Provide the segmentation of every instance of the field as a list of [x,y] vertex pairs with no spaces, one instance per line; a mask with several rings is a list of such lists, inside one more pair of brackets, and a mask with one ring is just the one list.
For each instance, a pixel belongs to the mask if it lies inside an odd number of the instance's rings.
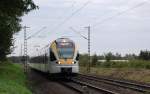
[[[137,81],[142,82],[150,83],[150,62],[148,61],[143,61],[133,60],[135,61],[123,62],[104,62],[91,67],[91,71],[90,73],[99,75],[108,76],[112,77],[125,79],[129,80],[133,80]],[[87,68],[82,66],[80,66],[80,72],[83,73],[87,73]]]
[[11,62],[0,62],[0,94],[33,94],[27,89],[26,85],[27,79],[26,81],[26,76],[24,74],[22,69],[20,65],[9,63]]

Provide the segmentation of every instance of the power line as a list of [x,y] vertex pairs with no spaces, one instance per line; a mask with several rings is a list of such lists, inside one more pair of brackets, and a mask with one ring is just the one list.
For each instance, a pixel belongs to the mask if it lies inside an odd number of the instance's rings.
[[70,27],[70,29],[78,34],[83,38],[87,40],[88,40],[88,38],[84,36],[79,32],[74,29],[75,28]]
[[[69,10],[73,11],[73,8],[76,2],[75,0],[70,1],[73,3],[71,5],[68,9],[67,7],[67,11],[64,11],[63,14],[67,14],[65,13],[68,12],[68,10],[71,11]],[[61,16],[62,16],[62,15],[61,14]]]
[[79,8],[75,11],[68,17],[62,22],[55,27],[52,31],[54,32],[55,31],[62,26],[68,21],[75,15],[85,7],[89,4],[91,0],[88,0],[87,2],[83,4],[83,6]]
[[84,6],[82,6],[72,13],[71,14],[70,16],[63,20],[63,22],[62,22],[55,27],[52,31],[55,31],[62,26],[67,22],[75,15],[85,7],[89,4],[91,0],[88,0],[87,2],[82,5]]
[[88,61],[87,72],[90,72],[91,63],[90,65],[91,60],[90,56],[91,50],[90,45],[91,47],[91,27],[90,26],[86,26],[88,27],[84,27],[88,29],[88,37],[87,37],[83,35],[82,34],[71,27],[70,28],[71,30],[80,35],[80,36],[88,41],[88,56],[89,60]]
[[135,9],[142,6],[148,2],[146,1],[144,2],[142,2],[134,6],[123,11],[117,13],[117,14],[110,17],[104,19],[97,23],[92,26],[95,27],[99,25],[104,23],[106,21],[112,20],[114,18],[123,14],[127,12]]
[[31,36],[27,37],[27,40],[35,36],[45,29],[47,27],[44,27],[42,28],[33,34]]
[[88,0],[85,4],[74,12],[61,23],[57,26],[59,26],[62,25],[68,21],[76,14],[80,11],[86,6],[90,3],[90,0]]

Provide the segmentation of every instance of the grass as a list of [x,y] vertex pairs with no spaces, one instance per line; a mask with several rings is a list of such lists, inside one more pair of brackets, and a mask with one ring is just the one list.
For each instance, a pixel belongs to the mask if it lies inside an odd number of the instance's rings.
[[[99,75],[111,77],[124,79],[136,81],[140,82],[149,83],[150,83],[150,70],[144,69],[127,68],[98,68],[92,67],[91,70],[90,74],[94,74]],[[81,73],[85,73],[86,74],[87,72],[85,67],[80,67],[80,71]]]
[[2,63],[1,61],[0,66],[0,94],[33,94],[27,89],[26,84],[26,77],[20,65],[11,63],[9,62],[4,62]]

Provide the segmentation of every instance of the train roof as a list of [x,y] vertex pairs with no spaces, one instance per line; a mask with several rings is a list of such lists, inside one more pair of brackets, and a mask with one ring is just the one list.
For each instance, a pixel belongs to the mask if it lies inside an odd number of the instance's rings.
[[60,38],[56,39],[56,41],[57,43],[62,42],[73,42],[74,44],[73,40],[72,40],[68,38]]

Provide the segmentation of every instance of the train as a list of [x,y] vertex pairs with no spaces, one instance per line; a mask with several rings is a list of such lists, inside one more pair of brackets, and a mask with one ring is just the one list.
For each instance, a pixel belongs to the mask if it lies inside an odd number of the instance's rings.
[[49,44],[40,51],[36,56],[32,56],[30,57],[29,66],[33,69],[46,73],[47,73],[52,76],[70,76],[76,76],[79,72],[79,53],[78,48],[74,41],[68,38],[59,38],[53,41],[53,42]]

